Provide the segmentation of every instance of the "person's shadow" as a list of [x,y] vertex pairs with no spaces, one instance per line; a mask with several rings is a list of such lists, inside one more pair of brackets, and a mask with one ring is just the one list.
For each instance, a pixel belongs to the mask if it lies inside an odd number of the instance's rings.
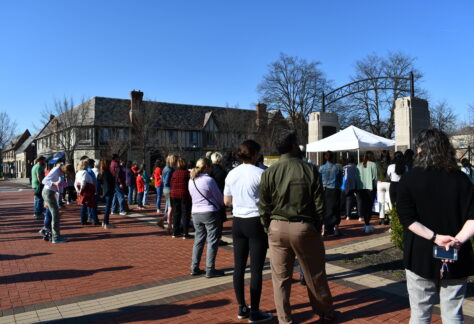
[[[76,324],[89,323],[130,323],[136,321],[152,321],[165,320],[169,323],[173,322],[172,318],[182,316],[188,314],[193,310],[203,310],[208,309],[209,313],[214,308],[220,308],[230,303],[230,299],[219,299],[217,300],[205,301],[193,304],[185,304],[181,305],[175,304],[147,305],[128,306],[117,309],[99,313],[51,321],[47,323],[61,324],[66,323]],[[193,322],[190,318],[188,322]]]
[[43,271],[23,273],[5,276],[0,276],[0,284],[12,284],[21,282],[44,281],[62,279],[68,279],[89,276],[94,274],[98,272],[111,271],[115,271],[124,270],[132,268],[132,266],[122,266],[120,267],[114,267],[104,268],[92,270],[79,270],[69,269],[61,270]]

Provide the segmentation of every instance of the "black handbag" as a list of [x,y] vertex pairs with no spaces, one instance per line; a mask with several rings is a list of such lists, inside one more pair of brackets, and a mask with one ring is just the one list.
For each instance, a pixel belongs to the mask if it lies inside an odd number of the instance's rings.
[[227,221],[228,220],[225,206],[217,206],[210,200],[201,193],[197,187],[197,186],[194,179],[192,179],[195,187],[199,194],[205,199],[218,210],[217,212],[220,220],[223,222]]

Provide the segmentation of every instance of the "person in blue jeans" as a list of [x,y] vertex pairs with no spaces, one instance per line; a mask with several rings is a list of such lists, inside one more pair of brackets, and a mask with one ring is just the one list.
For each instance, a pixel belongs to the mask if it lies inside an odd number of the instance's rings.
[[127,164],[125,171],[125,182],[128,189],[128,204],[130,205],[134,203],[133,198],[135,188],[136,184],[136,178],[134,173],[131,168],[132,166],[132,162],[128,161]]
[[32,188],[35,192],[34,197],[34,215],[36,219],[42,219],[44,210],[44,201],[42,195],[42,187],[43,189],[42,181],[45,175],[44,171],[46,158],[44,156],[40,156],[36,159],[35,164],[32,168],[31,173],[31,178]]
[[97,177],[93,170],[95,166],[95,160],[93,159],[89,159],[88,161],[88,165],[87,172],[91,177],[93,180],[96,190],[95,199],[95,203],[96,207],[94,208],[88,207],[87,209],[88,215],[88,219],[89,221],[94,223],[94,225],[98,225],[99,221],[98,220],[98,215],[97,208],[99,200],[99,196],[98,195],[100,189],[100,184],[97,179]]
[[177,160],[177,155],[169,154],[166,159],[166,165],[164,169],[163,168],[162,178],[163,194],[166,200],[165,209],[165,217],[167,218],[168,226],[168,232],[171,233],[171,228],[172,220],[170,196],[171,188],[171,178],[176,166]]
[[123,166],[123,162],[119,162],[119,156],[115,153],[111,162],[110,163],[110,171],[115,181],[115,190],[114,195],[112,201],[112,208],[111,213],[116,214],[119,208],[120,215],[126,215],[125,204],[125,198],[123,189],[125,188],[125,172]]
[[100,183],[102,190],[103,198],[105,202],[105,210],[104,217],[102,225],[104,229],[109,229],[115,227],[109,223],[109,217],[111,212],[112,202],[114,196],[115,190],[115,180],[110,171],[110,161],[104,159],[100,161],[100,164],[98,182]]
[[145,164],[142,164],[139,169],[143,171],[142,176],[144,180],[145,184],[144,192],[143,195],[143,199],[140,203],[144,206],[148,205],[147,204],[147,200],[149,189],[150,177],[147,172]]

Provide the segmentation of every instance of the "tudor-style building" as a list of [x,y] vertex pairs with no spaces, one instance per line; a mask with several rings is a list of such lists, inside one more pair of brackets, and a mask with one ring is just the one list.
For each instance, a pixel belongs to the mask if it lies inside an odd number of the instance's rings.
[[2,152],[3,166],[3,173],[4,177],[13,178],[25,178],[30,177],[30,173],[33,162],[35,158],[36,151],[34,145],[34,137],[30,134],[29,130],[25,130],[23,133],[13,138],[7,146]]
[[[265,104],[258,104],[256,110],[178,104],[149,101],[142,101],[143,93],[139,91],[131,91],[131,100],[98,97],[94,97],[74,108],[74,125],[69,121],[70,117],[60,115],[51,120],[37,136],[37,154],[54,156],[56,154],[65,153],[66,159],[75,163],[84,155],[95,159],[110,158],[112,154],[117,153],[127,159],[145,163],[148,169],[158,157],[164,159],[168,153],[178,154],[189,160],[194,160],[203,155],[208,151],[220,151],[224,153],[235,151],[241,141],[248,138],[254,139],[261,143],[266,153],[273,153],[272,144],[272,132],[289,126],[279,111],[267,112]],[[70,137],[70,141],[65,141],[64,137]]]

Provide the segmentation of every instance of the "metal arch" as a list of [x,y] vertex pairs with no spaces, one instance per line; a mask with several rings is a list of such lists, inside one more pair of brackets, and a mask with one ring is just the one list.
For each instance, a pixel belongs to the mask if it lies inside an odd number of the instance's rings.
[[[403,80],[410,81],[409,85],[409,89],[402,88],[397,90],[408,92],[410,92],[410,97],[414,97],[414,76],[412,71],[408,77],[381,77],[358,80],[347,84],[332,91],[327,94],[323,93],[322,98],[322,112],[325,112],[325,107],[341,99],[360,92],[374,90],[396,90],[393,86],[393,80]],[[371,84],[375,81],[381,81],[376,88]]]

